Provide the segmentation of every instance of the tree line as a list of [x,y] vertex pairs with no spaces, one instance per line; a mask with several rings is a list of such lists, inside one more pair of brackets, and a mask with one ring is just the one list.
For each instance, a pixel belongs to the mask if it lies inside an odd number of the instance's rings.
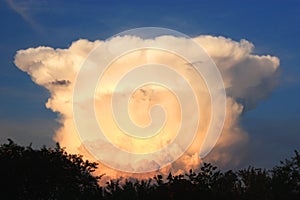
[[127,180],[120,181],[120,179],[108,181],[105,186],[100,186],[98,183],[102,176],[95,176],[93,173],[97,167],[97,163],[91,162],[83,159],[82,155],[69,154],[57,144],[55,148],[49,148],[43,147],[39,149],[33,149],[30,145],[25,147],[17,144],[9,139],[8,142],[0,146],[0,179],[1,183],[0,192],[0,199],[45,199],[49,200],[60,199],[66,200],[70,199],[86,199],[90,200],[97,199],[130,199],[134,200],[141,199],[209,199],[252,200],[283,199],[300,199],[300,156],[297,150],[291,158],[280,162],[280,164],[269,170],[250,166],[247,168],[236,171],[230,170],[224,172],[220,170],[215,166],[209,163],[204,163],[196,170],[191,170],[186,174],[164,176],[160,174],[146,180]]

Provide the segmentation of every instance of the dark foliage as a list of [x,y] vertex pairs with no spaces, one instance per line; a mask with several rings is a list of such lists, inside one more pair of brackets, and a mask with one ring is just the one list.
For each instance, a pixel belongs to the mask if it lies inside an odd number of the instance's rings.
[[43,148],[39,150],[32,149],[31,146],[25,147],[19,146],[9,139],[9,143],[1,145],[0,150],[0,162],[1,194],[0,198],[3,199],[65,199],[97,199],[96,197],[100,196],[100,189],[98,185],[98,178],[91,175],[97,164],[84,161],[81,156],[68,154],[57,144],[56,149],[47,148]]
[[270,170],[251,167],[234,172],[230,170],[226,172],[222,172],[215,166],[211,164],[205,163],[198,169],[185,174],[175,175],[170,174],[167,176],[157,175],[151,179],[145,180],[111,180],[107,182],[105,187],[101,187],[97,184],[100,177],[93,176],[92,172],[97,168],[97,164],[88,161],[84,161],[80,155],[74,155],[66,153],[59,145],[53,149],[45,147],[39,150],[32,149],[31,146],[25,147],[20,146],[9,140],[9,144],[4,144],[0,146],[0,157],[1,199],[129,199],[133,200],[142,199],[221,199],[243,200],[292,199],[300,199],[300,154],[295,150],[295,156],[282,162],[277,166]]

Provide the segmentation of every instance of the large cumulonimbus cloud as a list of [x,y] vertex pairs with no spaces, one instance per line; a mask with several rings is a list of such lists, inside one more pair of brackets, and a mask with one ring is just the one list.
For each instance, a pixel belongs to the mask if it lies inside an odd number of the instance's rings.
[[[240,161],[240,157],[235,154],[239,146],[247,142],[248,135],[239,125],[239,119],[242,113],[250,109],[254,109],[256,104],[267,97],[276,86],[279,66],[279,58],[268,55],[253,55],[254,45],[246,40],[234,41],[228,38],[205,35],[193,38],[194,41],[203,47],[216,64],[221,73],[226,91],[227,95],[226,114],[226,119],[221,135],[213,152],[208,155],[207,159],[225,165],[235,165]],[[83,154],[88,158],[92,157],[84,148],[75,128],[72,107],[72,100],[75,81],[82,64],[92,50],[97,46],[104,43],[104,41],[97,41],[91,42],[87,40],[81,39],[72,43],[70,47],[65,49],[56,49],[49,47],[42,46],[18,51],[15,57],[15,63],[18,68],[29,74],[35,83],[44,87],[50,92],[50,97],[46,103],[46,107],[54,111],[59,113],[61,126],[56,132],[53,139],[58,142],[70,152]],[[142,108],[156,103],[154,102],[163,102],[171,108],[176,102],[169,96],[162,91],[149,87],[145,87],[133,94],[133,104]],[[199,157],[199,147],[202,143],[200,136],[180,159],[162,170],[162,172],[171,170],[175,172],[197,167],[201,161]],[[171,65],[176,62],[166,56],[162,56],[150,51],[145,51],[131,57],[132,58],[122,61],[118,64],[138,65],[145,58],[155,59],[162,62],[167,61]],[[142,146],[125,141],[121,138],[114,138],[119,145],[125,148],[134,148],[142,150]],[[140,38],[121,37],[117,39],[129,44],[145,42]],[[122,159],[112,152],[103,144],[99,150],[107,153],[109,159]],[[147,124],[143,117],[145,113],[139,112],[141,110],[136,108],[137,112],[133,116],[138,123]],[[97,97],[105,102],[111,95],[111,91],[109,87],[103,90],[105,94],[101,94]],[[111,176],[118,176],[120,172],[102,166],[102,170]],[[150,148],[158,148],[170,139],[168,138],[161,138],[161,140],[153,143]],[[170,123],[176,124],[179,119],[175,111],[170,109],[173,113]],[[145,160],[143,165],[157,165],[149,160]],[[169,46],[176,45],[178,41],[170,39]],[[183,70],[188,74],[188,66],[182,66]],[[118,72],[110,71],[111,79]],[[206,129],[199,130],[200,135]],[[203,122],[210,121],[204,118]],[[106,124],[112,123],[107,120]],[[162,38],[166,40],[169,37]],[[115,44],[110,45],[113,48]],[[126,146],[128,142],[130,145]]]

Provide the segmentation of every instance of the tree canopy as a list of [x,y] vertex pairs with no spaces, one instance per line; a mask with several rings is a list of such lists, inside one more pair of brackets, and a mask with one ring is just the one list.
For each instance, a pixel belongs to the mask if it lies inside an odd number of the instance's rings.
[[98,185],[101,176],[94,176],[93,173],[97,167],[97,163],[87,161],[83,159],[81,155],[69,154],[57,144],[55,148],[48,148],[44,147],[38,150],[34,149],[30,146],[24,147],[19,145],[8,139],[8,143],[0,145],[0,159],[1,199],[115,199],[222,199],[257,199],[300,199],[300,154],[296,151],[293,157],[282,162],[278,165],[269,170],[254,167],[250,167],[236,171],[229,170],[225,172],[220,171],[217,167],[209,163],[204,163],[197,169],[184,174],[164,176],[160,174],[146,180],[109,180],[103,188]]
[[10,139],[8,143],[0,146],[0,161],[1,193],[1,198],[8,199],[82,199],[84,198],[91,199],[99,195],[98,177],[96,177],[91,174],[97,166],[97,164],[88,161],[84,161],[80,155],[75,155],[69,154],[57,144],[56,148],[53,149],[44,147],[39,150],[34,150],[31,146],[23,147],[16,144]]

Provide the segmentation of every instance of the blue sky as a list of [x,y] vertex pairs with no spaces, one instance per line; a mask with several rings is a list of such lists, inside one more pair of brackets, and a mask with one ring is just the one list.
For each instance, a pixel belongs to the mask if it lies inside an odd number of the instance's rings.
[[300,91],[300,2],[296,0],[276,1],[216,1],[212,0],[186,1],[129,1],[78,1],[70,3],[71,1],[46,0],[36,1],[8,1],[0,0],[0,110],[1,144],[9,137],[22,144],[28,144],[32,141],[36,146],[53,144],[51,139],[55,129],[59,126],[55,119],[57,115],[46,109],[44,105],[49,95],[46,90],[34,84],[29,77],[14,66],[13,61],[17,50],[41,45],[64,48],[68,47],[73,41],[83,37],[90,40],[104,39],[127,29],[148,26],[164,27],[179,31],[191,36],[206,34],[229,37],[235,40],[246,39],[254,43],[255,47],[254,53],[275,55],[281,59],[281,72],[280,83],[278,87],[269,98],[262,102],[254,109],[244,114],[241,120],[242,126],[248,131],[250,140],[244,165],[252,164],[258,166],[268,167],[291,155],[294,149],[300,150]]

